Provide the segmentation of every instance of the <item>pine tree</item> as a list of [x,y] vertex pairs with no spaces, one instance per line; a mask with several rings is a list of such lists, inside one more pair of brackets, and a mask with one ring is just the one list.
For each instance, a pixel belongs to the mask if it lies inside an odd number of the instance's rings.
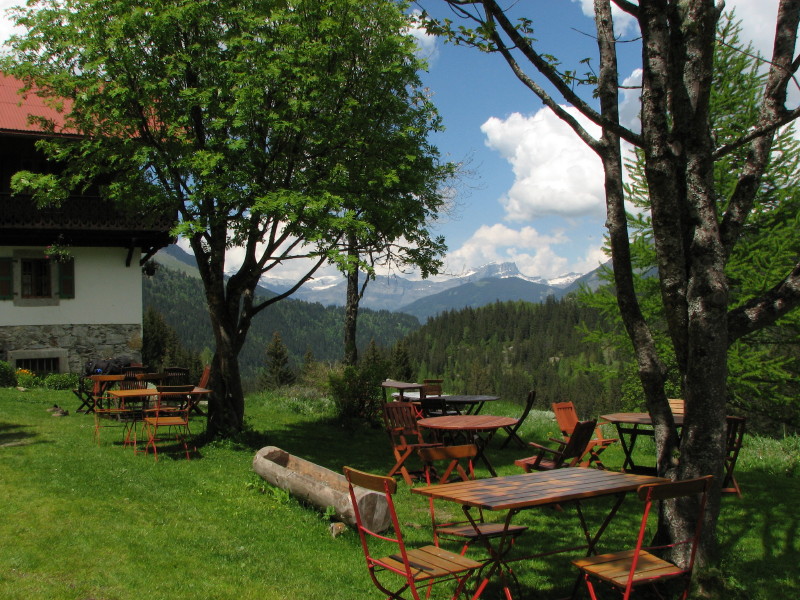
[[289,365],[289,355],[288,350],[282,340],[279,332],[275,331],[271,342],[266,350],[267,360],[267,365],[262,378],[262,386],[267,389],[272,389],[293,383],[297,379],[295,374]]

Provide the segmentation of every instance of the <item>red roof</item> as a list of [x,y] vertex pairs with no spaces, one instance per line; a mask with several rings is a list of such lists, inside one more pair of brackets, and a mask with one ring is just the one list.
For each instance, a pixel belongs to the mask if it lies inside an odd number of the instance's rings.
[[[43,132],[42,127],[37,123],[30,123],[27,116],[31,115],[50,119],[55,123],[56,131],[63,133],[74,133],[69,131],[63,131],[64,123],[64,115],[46,104],[44,99],[37,96],[35,92],[31,91],[24,95],[20,95],[19,91],[23,86],[22,82],[10,76],[0,73],[0,132],[30,133],[34,134]],[[65,107],[69,109],[69,101],[65,101]]]

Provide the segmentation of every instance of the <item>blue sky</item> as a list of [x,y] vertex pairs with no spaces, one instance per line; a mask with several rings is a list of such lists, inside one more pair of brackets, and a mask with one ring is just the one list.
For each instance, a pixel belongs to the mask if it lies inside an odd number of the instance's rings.
[[[445,159],[465,163],[470,175],[459,182],[453,210],[437,223],[436,231],[445,236],[449,249],[444,266],[447,274],[459,274],[491,262],[514,261],[525,275],[551,277],[570,272],[588,272],[603,260],[604,208],[600,161],[517,80],[500,56],[483,54],[474,49],[454,46],[418,32],[421,53],[429,61],[429,72],[422,76],[444,121],[445,131],[432,138]],[[507,0],[523,15],[532,19],[540,49],[560,58],[565,69],[586,70],[579,60],[597,54],[592,38],[591,0]],[[770,53],[778,0],[726,0],[742,21],[743,36],[765,55]],[[638,49],[631,43],[620,62],[620,78],[634,76]],[[22,0],[0,0],[0,40],[5,40],[12,30],[2,9],[19,4]],[[417,4],[437,16],[453,16],[442,0],[418,0]],[[638,34],[630,23],[621,22],[617,32],[629,40]],[[625,103],[631,118],[636,112],[636,97]],[[290,278],[291,271],[279,275]]]

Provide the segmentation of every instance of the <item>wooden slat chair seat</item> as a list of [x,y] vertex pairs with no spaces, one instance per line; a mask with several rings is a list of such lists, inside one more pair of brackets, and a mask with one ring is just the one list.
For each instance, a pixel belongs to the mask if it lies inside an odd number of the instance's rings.
[[[600,458],[600,454],[608,447],[619,440],[615,438],[608,438],[604,437],[601,426],[595,428],[594,436],[587,445],[585,453],[581,458],[581,466],[591,466],[593,465],[604,470],[605,466]],[[570,400],[566,402],[552,403],[551,406],[564,441],[568,441],[575,427],[579,421],[578,415],[574,405]]]
[[532,442],[528,445],[538,450],[537,454],[531,457],[516,460],[514,464],[522,468],[527,472],[552,470],[564,467],[574,467],[579,465],[594,432],[596,425],[596,420],[581,421],[576,425],[568,441],[554,440],[560,444],[560,448],[551,448]]
[[[653,585],[663,581],[681,578],[685,578],[682,600],[687,597],[709,489],[713,477],[707,476],[701,478],[676,482],[657,483],[640,486],[637,492],[644,505],[644,509],[635,549],[583,558],[571,561],[581,572],[592,600],[597,600],[596,582],[600,581],[622,592],[623,600],[627,600],[635,589],[644,585]],[[668,545],[645,547],[644,540],[647,530],[648,519],[654,502],[672,498],[684,498],[690,502],[695,502],[696,521],[690,537]],[[652,550],[661,550],[689,544],[689,560],[686,567],[680,567],[650,552]]]
[[[417,410],[411,402],[392,401],[384,404],[383,413],[385,428],[389,437],[395,461],[387,476],[392,478],[399,473],[409,486],[413,484],[412,473],[408,469],[406,464],[418,449],[435,446],[442,446],[439,442],[426,442],[417,423]],[[419,469],[413,476],[422,476],[422,469]]]
[[[406,591],[410,591],[414,600],[429,597],[432,586],[448,582],[454,583],[454,590],[450,600],[455,600],[461,596],[469,579],[476,570],[482,567],[482,563],[433,545],[410,549],[405,544],[393,500],[398,485],[393,478],[369,474],[344,466],[344,473],[347,480],[358,531],[370,576],[375,586],[390,599],[401,599]],[[356,497],[355,486],[359,486],[385,495],[395,536],[374,532],[364,525]],[[382,544],[393,543],[398,547],[396,552],[379,558],[372,556],[370,544],[374,541]],[[400,577],[399,588],[393,589],[389,587],[392,578]],[[420,586],[425,590],[420,595]]]
[[[478,508],[474,526],[469,520],[439,522],[436,516],[434,498],[429,496],[429,506],[433,530],[434,545],[439,546],[441,540],[452,540],[463,544],[459,554],[464,555],[473,542],[509,536],[513,540],[527,530],[526,526],[509,526],[507,530],[504,523],[485,522],[482,509]],[[479,451],[475,444],[460,445],[418,449],[418,453],[424,465],[426,483],[430,485],[435,483],[442,484],[452,481],[467,481],[475,479],[473,462]],[[441,468],[437,469],[437,463]]]

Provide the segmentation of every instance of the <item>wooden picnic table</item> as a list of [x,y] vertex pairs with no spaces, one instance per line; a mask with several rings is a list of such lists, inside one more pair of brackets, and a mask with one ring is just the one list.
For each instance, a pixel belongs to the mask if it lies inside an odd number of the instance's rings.
[[481,459],[493,477],[497,475],[486,455],[485,450],[497,430],[510,428],[517,423],[517,419],[509,417],[477,414],[468,415],[451,415],[425,418],[417,420],[418,425],[441,434],[443,432],[454,434],[463,433],[469,443],[475,443],[478,448],[478,453],[474,460]]
[[[628,493],[637,489],[640,485],[668,481],[659,477],[581,468],[564,468],[551,471],[539,472],[412,488],[410,492],[435,499],[460,504],[467,518],[477,531],[478,524],[470,510],[476,508],[493,511],[508,511],[503,528],[507,531],[516,514],[523,510],[543,506],[575,504],[585,539],[578,544],[556,549],[547,549],[536,554],[509,559],[507,555],[511,547],[512,538],[508,535],[501,537],[496,547],[492,546],[488,539],[483,540],[490,557],[482,580],[473,596],[473,600],[479,598],[491,578],[497,574],[501,577],[506,598],[512,599],[509,583],[514,577],[508,563],[560,553],[585,549],[587,557],[594,552],[595,547]],[[583,501],[615,495],[616,501],[594,534],[590,532],[581,507]]]

